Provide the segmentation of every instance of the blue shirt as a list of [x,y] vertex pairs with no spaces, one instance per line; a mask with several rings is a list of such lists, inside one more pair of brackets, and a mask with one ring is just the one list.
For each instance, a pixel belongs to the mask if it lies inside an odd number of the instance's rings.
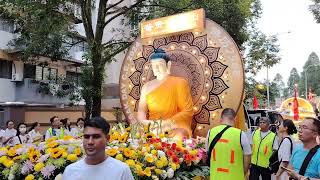
[[[296,146],[296,147],[293,151],[292,158],[291,156],[290,163],[293,167],[295,171],[295,172],[299,172],[303,162],[309,151],[309,150],[304,149],[302,144],[300,144]],[[313,178],[320,178],[320,147],[317,151],[317,152],[312,158],[308,166],[307,167],[306,172],[304,176],[306,177]]]

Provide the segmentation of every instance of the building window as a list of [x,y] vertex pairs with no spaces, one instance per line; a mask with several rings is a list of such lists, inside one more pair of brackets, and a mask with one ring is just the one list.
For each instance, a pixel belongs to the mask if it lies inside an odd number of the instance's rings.
[[35,79],[36,75],[36,65],[28,64],[24,64],[24,77],[27,78]]
[[81,78],[81,73],[77,72],[73,72],[67,71],[66,74],[66,80],[69,82],[75,82],[77,86],[78,84],[79,86],[80,76]]
[[11,33],[15,32],[14,31],[14,22],[12,20],[2,19],[0,17],[0,31],[5,31]]
[[11,79],[12,77],[12,62],[10,61],[4,60],[0,60],[0,78],[2,78]]
[[58,70],[55,68],[44,67],[40,66],[36,66],[35,75],[36,73],[36,80],[51,80],[56,81],[57,79]]

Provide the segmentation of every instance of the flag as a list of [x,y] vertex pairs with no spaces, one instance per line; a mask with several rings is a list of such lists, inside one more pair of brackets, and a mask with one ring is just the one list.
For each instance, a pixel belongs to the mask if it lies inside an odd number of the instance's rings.
[[253,107],[255,110],[259,108],[259,104],[256,96],[254,94],[253,101]]
[[295,88],[294,91],[294,95],[293,108],[294,120],[298,120],[299,118],[299,112],[298,108],[299,106],[297,98],[297,88]]

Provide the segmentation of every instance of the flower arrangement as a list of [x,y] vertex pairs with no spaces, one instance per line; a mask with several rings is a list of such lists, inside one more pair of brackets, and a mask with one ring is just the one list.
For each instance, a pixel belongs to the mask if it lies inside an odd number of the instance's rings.
[[[205,151],[203,148],[204,143],[202,139],[187,139],[179,140],[168,137],[168,133],[163,133],[156,135],[149,131],[147,127],[141,128],[134,126],[130,126],[126,128],[123,124],[118,124],[113,126],[110,132],[110,141],[105,151],[106,155],[113,157],[126,163],[131,169],[135,179],[169,179],[173,178],[180,179],[204,178],[209,176],[209,168],[204,165],[205,159]],[[81,139],[74,139],[70,136],[66,136],[60,140],[53,138],[46,141],[35,144],[17,145],[13,147],[4,147],[0,148],[0,179],[24,179],[29,180],[38,179],[42,180],[49,179],[60,179],[63,172],[67,165],[77,161],[85,155],[82,147],[82,143]]]

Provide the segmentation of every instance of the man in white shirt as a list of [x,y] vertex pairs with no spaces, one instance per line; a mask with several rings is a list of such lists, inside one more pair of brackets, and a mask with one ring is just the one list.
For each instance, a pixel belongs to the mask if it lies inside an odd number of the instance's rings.
[[80,160],[77,162],[67,166],[63,174],[62,180],[85,180],[89,179],[100,180],[134,180],[131,171],[128,165],[120,161],[106,155],[105,154],[105,148],[109,139],[109,133],[110,125],[101,117],[96,117],[91,119],[85,123],[83,143],[83,147],[86,153],[85,158]]
[[15,128],[14,130],[14,122],[12,120],[8,120],[10,121],[7,121],[6,126],[7,124],[7,128],[4,133],[4,138],[3,145],[11,145],[13,142],[13,138],[16,136],[17,132]]

